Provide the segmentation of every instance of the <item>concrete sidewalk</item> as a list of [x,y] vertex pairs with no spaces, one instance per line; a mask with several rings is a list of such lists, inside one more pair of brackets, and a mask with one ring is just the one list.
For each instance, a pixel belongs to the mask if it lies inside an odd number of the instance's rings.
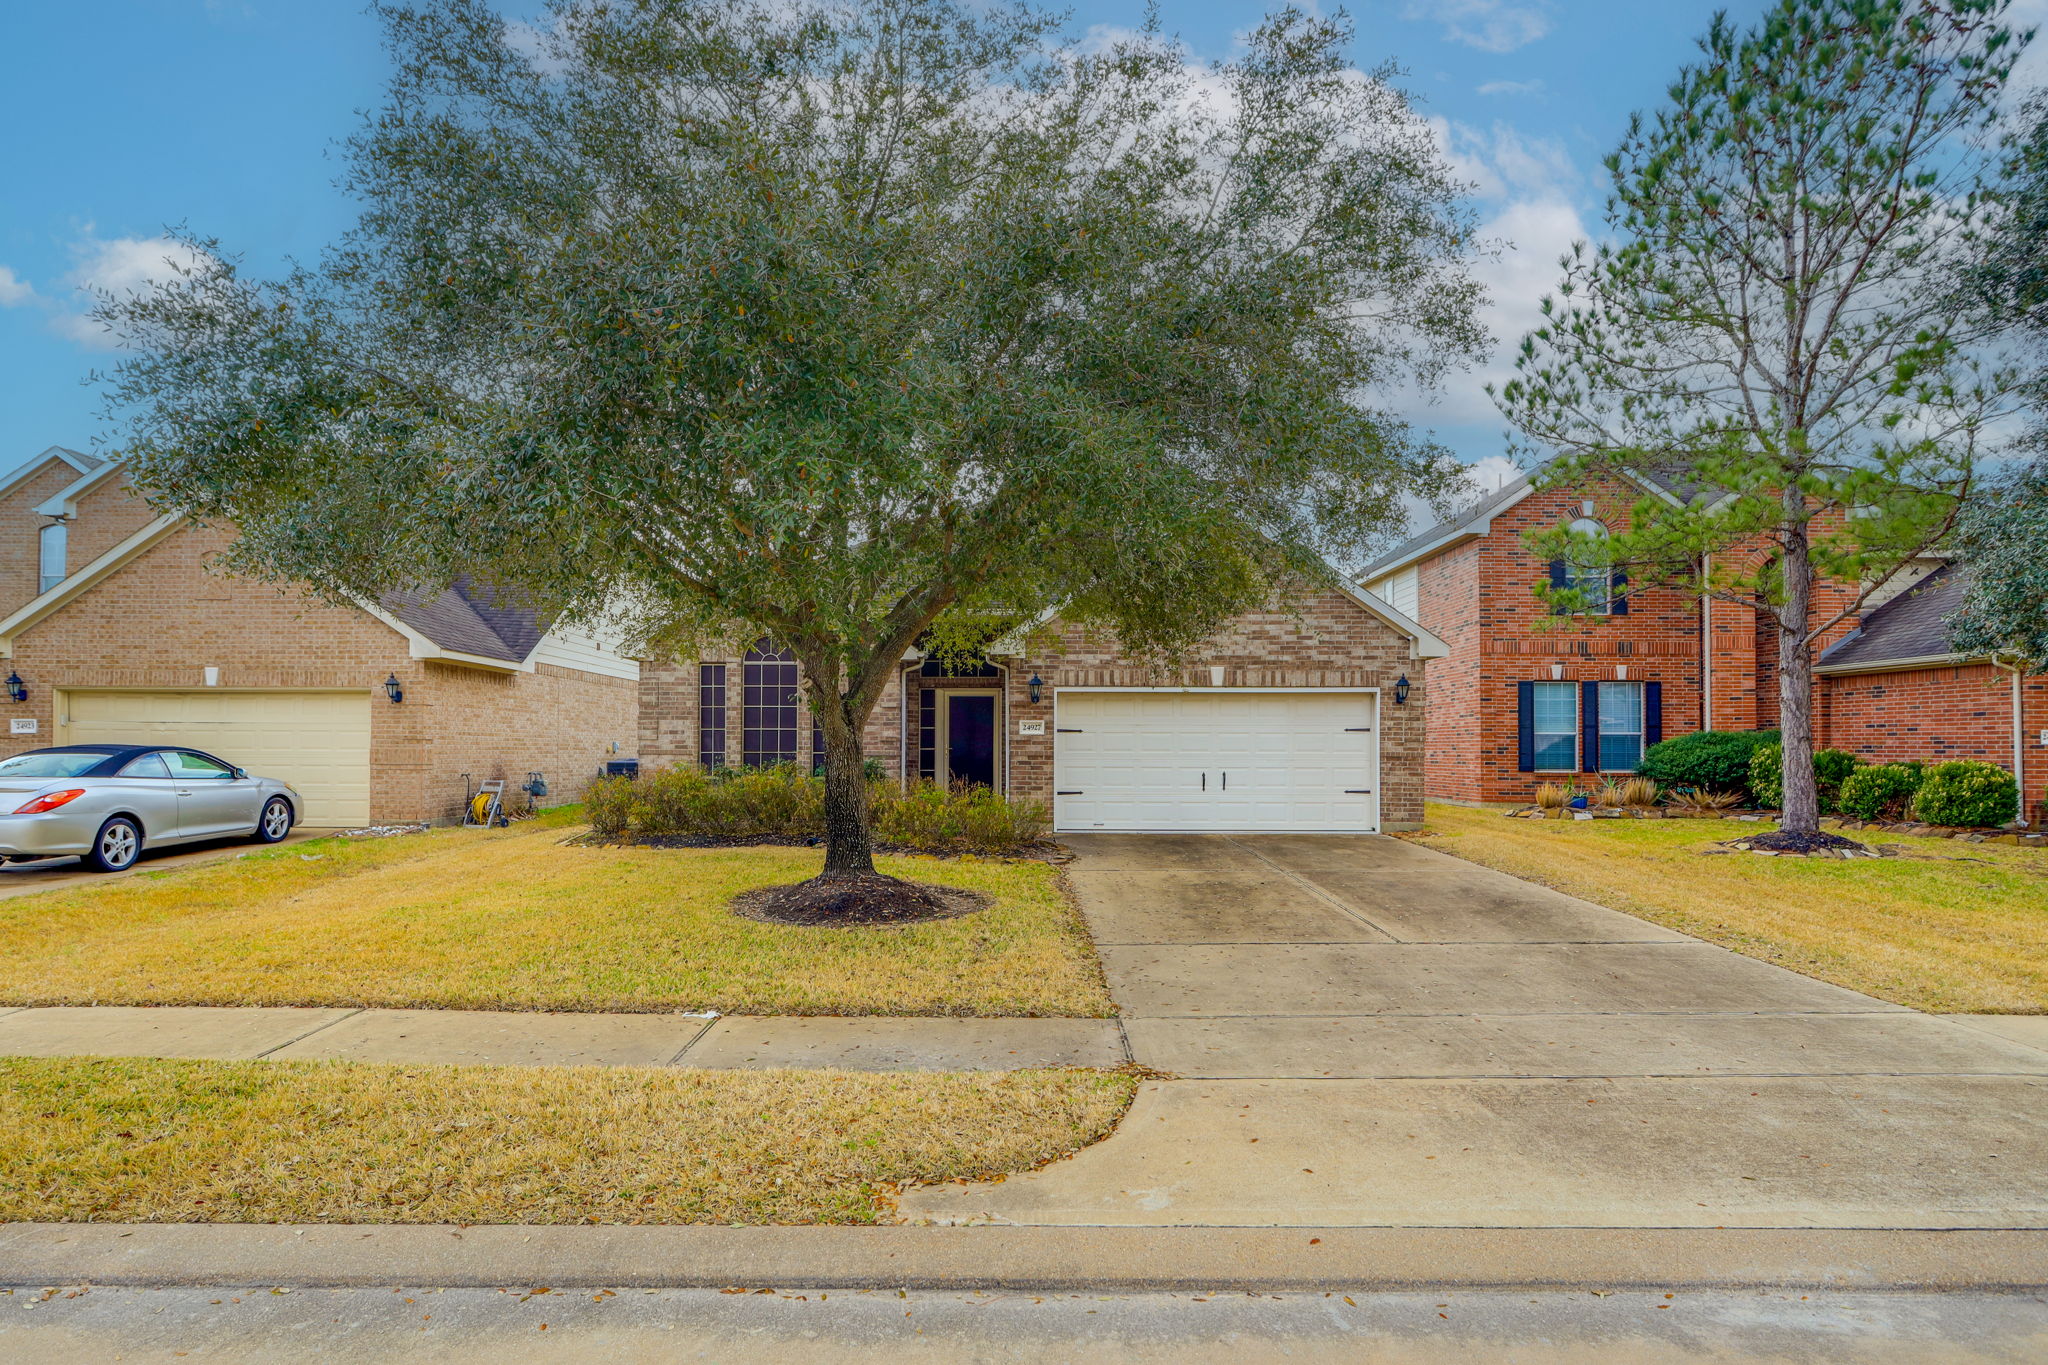
[[0,1012],[0,1056],[130,1056],[221,1059],[336,1060],[403,1064],[672,1066],[719,1068],[827,1068],[863,1071],[990,1070],[1064,1066],[1115,1067],[1129,1058],[1116,1020],[1051,1018],[759,1017],[670,1014],[541,1013],[432,1010],[100,1006],[19,1008]]

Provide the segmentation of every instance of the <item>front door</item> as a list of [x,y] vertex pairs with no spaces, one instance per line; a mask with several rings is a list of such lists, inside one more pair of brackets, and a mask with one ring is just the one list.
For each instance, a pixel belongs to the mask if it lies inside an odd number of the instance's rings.
[[987,692],[953,692],[945,695],[946,731],[945,754],[948,785],[976,785],[992,787],[996,786],[996,694]]

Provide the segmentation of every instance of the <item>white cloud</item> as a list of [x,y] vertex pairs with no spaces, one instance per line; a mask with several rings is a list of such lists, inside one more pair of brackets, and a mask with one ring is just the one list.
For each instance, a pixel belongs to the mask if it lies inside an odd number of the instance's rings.
[[[100,241],[89,236],[74,249],[78,263],[65,279],[75,296],[123,295],[138,292],[157,282],[174,278],[180,268],[190,269],[205,261],[204,254],[169,238],[119,238]],[[88,314],[92,303],[80,296],[77,310],[57,313],[49,321],[54,332],[91,349],[112,350],[119,346],[111,334]]]
[[9,307],[25,305],[37,301],[39,295],[28,281],[20,279],[10,268],[0,264],[0,307]]
[[1482,96],[1506,96],[1525,95],[1541,93],[1545,88],[1544,82],[1539,79],[1524,81],[1501,80],[1487,82],[1476,87],[1476,93]]
[[1534,0],[1409,0],[1402,17],[1411,20],[1431,20],[1443,26],[1445,39],[1493,53],[1508,53],[1547,36],[1551,26],[1547,3]]

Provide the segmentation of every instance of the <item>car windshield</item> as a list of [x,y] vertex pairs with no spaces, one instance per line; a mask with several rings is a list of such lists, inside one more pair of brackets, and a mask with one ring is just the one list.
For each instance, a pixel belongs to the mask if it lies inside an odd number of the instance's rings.
[[108,757],[107,753],[50,751],[22,754],[0,761],[0,780],[15,778],[62,778],[78,776],[103,763]]

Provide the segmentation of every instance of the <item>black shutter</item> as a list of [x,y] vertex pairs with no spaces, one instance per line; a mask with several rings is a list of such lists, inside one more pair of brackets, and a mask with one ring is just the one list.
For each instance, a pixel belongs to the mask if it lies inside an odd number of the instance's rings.
[[1533,682],[1526,681],[1517,683],[1519,772],[1533,772],[1535,767],[1534,701]]
[[1581,723],[1582,727],[1582,749],[1580,765],[1582,772],[1599,772],[1599,748],[1598,681],[1584,681],[1582,685]]
[[1662,740],[1663,734],[1661,691],[1661,683],[1653,681],[1644,683],[1644,728],[1643,743],[1645,748]]
[[[1562,591],[1571,586],[1568,564],[1563,558],[1550,560],[1548,565],[1550,584],[1553,591]],[[1551,608],[1552,614],[1565,614],[1565,608],[1554,603]]]
[[1610,593],[1610,614],[1615,615],[1629,614],[1629,603],[1626,594],[1629,580],[1625,572],[1618,568],[1612,571]]

